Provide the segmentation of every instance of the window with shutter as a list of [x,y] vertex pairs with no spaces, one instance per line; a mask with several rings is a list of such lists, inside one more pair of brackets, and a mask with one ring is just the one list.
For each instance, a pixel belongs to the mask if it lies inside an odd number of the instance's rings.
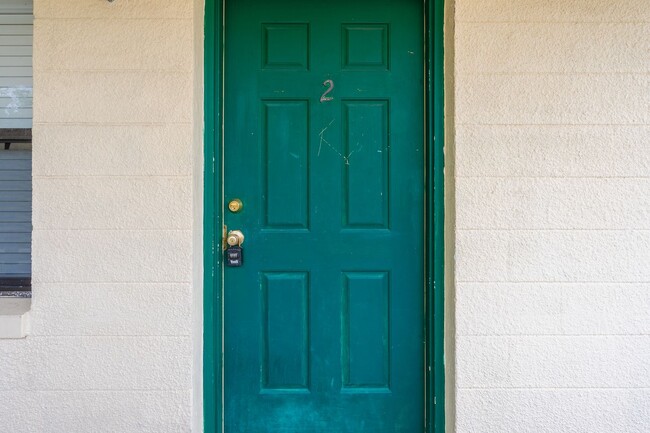
[[31,1],[21,0],[3,0],[0,6],[0,291],[23,290],[30,287],[31,265],[31,138],[32,116],[32,50],[33,18]]

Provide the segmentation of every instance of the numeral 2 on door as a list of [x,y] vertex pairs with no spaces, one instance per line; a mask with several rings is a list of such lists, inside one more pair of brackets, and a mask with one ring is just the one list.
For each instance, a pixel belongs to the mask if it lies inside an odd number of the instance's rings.
[[323,82],[324,87],[325,86],[329,86],[328,88],[323,94],[320,99],[320,103],[325,102],[333,100],[334,98],[326,95],[332,92],[334,88],[334,84],[332,80],[330,79],[329,79]]

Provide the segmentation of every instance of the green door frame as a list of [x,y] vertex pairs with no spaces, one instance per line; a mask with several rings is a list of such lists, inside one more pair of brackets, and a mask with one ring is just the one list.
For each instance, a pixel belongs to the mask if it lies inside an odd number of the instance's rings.
[[[203,341],[204,433],[222,433],[222,405],[223,399],[222,376],[222,251],[221,247],[223,220],[222,174],[223,68],[223,25],[225,0],[205,0],[205,7],[204,142],[204,301]],[[426,421],[427,433],[445,433],[445,391],[444,343],[444,103],[444,58],[443,54],[444,18],[444,0],[425,0],[426,36],[426,127],[427,154],[426,217],[426,332],[427,339],[426,366]]]

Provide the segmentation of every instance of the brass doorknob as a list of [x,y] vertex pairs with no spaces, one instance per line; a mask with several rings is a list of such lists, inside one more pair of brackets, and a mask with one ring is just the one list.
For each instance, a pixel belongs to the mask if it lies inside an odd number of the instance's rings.
[[243,244],[244,240],[244,236],[242,232],[238,230],[232,230],[228,232],[228,233],[226,241],[229,246],[240,246]]

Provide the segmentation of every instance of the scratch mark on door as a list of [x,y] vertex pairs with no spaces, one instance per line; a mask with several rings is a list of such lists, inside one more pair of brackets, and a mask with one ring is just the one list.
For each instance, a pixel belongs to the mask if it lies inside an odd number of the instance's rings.
[[336,119],[332,119],[329,124],[322,129],[319,133],[319,138],[320,138],[318,151],[316,156],[320,156],[322,149],[323,143],[328,147],[343,160],[344,164],[350,166],[350,157],[354,154],[360,152],[363,148],[363,144],[357,142],[354,149],[350,151],[348,155],[344,155],[340,152],[330,143],[325,139],[324,135],[325,133],[333,123]]
[[334,150],[334,151],[338,153],[324,137],[324,134],[330,126],[334,123],[335,119],[332,119],[329,124],[322,129],[319,133],[320,141],[317,156],[320,156],[321,151],[323,143],[324,143]]

